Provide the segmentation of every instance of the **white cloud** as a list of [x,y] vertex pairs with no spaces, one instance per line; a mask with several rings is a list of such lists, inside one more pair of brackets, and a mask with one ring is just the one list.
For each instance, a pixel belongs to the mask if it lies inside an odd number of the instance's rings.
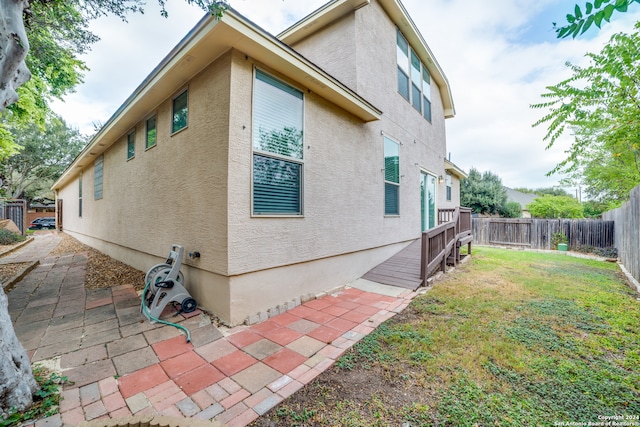
[[[565,0],[493,0],[489,2],[462,0],[404,0],[405,6],[438,60],[450,82],[457,113],[456,117],[447,121],[447,143],[454,162],[465,170],[475,167],[482,171],[490,170],[501,176],[504,184],[513,187],[544,187],[556,184],[560,178],[543,176],[560,161],[569,142],[566,138],[551,150],[545,152],[544,127],[532,128],[532,124],[543,115],[543,111],[530,109],[528,105],[539,102],[545,87],[557,83],[569,75],[565,62],[583,63],[586,51],[598,52],[614,32],[631,30],[634,22],[640,19],[640,12],[620,14],[600,31],[592,31],[590,37],[557,41],[551,27],[551,19],[561,21],[573,3]],[[54,108],[71,123],[87,134],[93,131],[93,122],[105,122],[155,66],[187,33],[204,14],[200,9],[188,6],[184,0],[168,1],[169,19],[160,17],[156,2],[150,2],[146,14],[131,16],[127,24],[113,18],[101,19],[93,23],[92,28],[102,39],[84,59],[91,69],[77,93],[67,97],[66,103],[56,103]],[[232,0],[231,5],[265,30],[277,34],[296,21],[324,4],[326,0]]]

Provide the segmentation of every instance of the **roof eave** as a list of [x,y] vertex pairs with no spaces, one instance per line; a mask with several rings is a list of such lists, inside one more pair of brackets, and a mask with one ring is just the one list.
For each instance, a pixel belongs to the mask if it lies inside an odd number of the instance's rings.
[[57,190],[75,176],[75,170],[83,170],[141,120],[203,69],[225,52],[232,48],[237,49],[261,62],[272,69],[289,77],[326,99],[366,122],[380,120],[382,112],[357,94],[286,45],[230,8],[220,20],[206,14],[198,23],[149,75],[116,111],[52,186],[51,190]]

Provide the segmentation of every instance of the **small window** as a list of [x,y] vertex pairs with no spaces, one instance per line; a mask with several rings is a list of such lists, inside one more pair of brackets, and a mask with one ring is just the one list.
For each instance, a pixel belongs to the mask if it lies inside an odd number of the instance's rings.
[[146,120],[146,132],[145,149],[148,149],[156,145],[157,137],[156,124],[157,126],[157,118],[154,114],[154,116]]
[[172,133],[175,133],[187,127],[188,123],[188,91],[186,90],[173,99],[172,118]]
[[94,199],[98,200],[103,198],[103,156],[101,155],[95,160],[94,165]]
[[127,136],[127,160],[134,158],[135,154],[135,131],[131,131]]
[[398,91],[406,100],[410,100],[409,67],[409,46],[406,40],[401,33],[397,30],[397,55],[398,77]]
[[422,81],[423,102],[424,106],[423,110],[423,114],[426,119],[431,122],[431,93],[430,76],[427,70],[423,67],[422,77],[423,83]]
[[399,215],[399,197],[400,179],[399,156],[399,144],[392,140],[384,136],[384,164],[385,186],[385,215]]
[[451,175],[447,173],[446,176],[445,180],[446,186],[446,199],[447,201],[451,201],[452,199],[452,179]]
[[83,212],[82,205],[83,194],[82,181],[83,177],[81,171],[80,175],[79,173],[78,184],[79,206],[78,215],[81,219],[82,215],[82,210]]

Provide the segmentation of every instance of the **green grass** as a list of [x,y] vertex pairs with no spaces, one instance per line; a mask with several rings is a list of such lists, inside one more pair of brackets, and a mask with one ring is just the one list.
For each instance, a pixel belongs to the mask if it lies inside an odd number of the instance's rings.
[[[615,264],[570,257],[562,254],[480,248],[475,250],[471,261],[440,282],[428,293],[415,299],[406,311],[382,325],[341,358],[332,372],[308,386],[295,403],[286,401],[268,416],[282,425],[355,426],[394,425],[431,426],[546,426],[558,422],[597,423],[600,416],[639,416],[640,409],[640,303]],[[368,373],[370,377],[349,391],[348,385]],[[340,387],[348,387],[339,394]]]

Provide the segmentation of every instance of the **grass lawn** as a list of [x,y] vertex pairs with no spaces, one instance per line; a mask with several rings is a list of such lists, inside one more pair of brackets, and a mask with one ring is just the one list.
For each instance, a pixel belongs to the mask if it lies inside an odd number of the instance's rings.
[[471,260],[435,285],[433,289],[414,300],[407,310],[384,324],[350,350],[328,371],[255,422],[251,426],[502,426],[603,425],[640,425],[640,302],[615,264],[575,258],[560,254],[477,248]]

